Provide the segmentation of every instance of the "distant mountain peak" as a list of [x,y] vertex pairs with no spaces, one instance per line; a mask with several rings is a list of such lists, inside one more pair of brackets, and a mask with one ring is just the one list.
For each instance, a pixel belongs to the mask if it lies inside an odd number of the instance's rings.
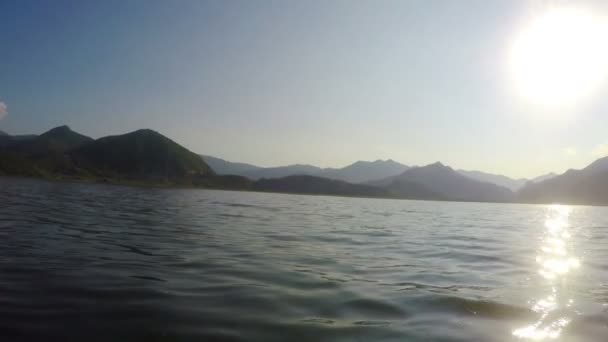
[[346,167],[363,166],[369,164],[378,164],[382,162],[381,160],[377,160],[372,162],[362,161],[363,160],[359,160],[351,164],[346,166]]
[[38,136],[26,140],[22,140],[19,146],[15,146],[19,151],[40,156],[51,152],[58,153],[72,149],[92,141],[93,139],[73,131],[67,125],[63,125],[54,128]]
[[48,135],[61,134],[73,132],[69,126],[67,125],[61,125],[63,126],[58,126],[54,128],[53,128],[46,132],[41,135]]
[[9,136],[9,134],[1,130],[0,131],[0,136]]
[[419,196],[418,192],[423,190],[423,195],[427,198],[473,201],[509,201],[512,197],[512,192],[507,188],[496,185],[491,183],[479,181],[465,176],[440,162],[435,163],[420,167],[415,167],[407,170],[397,177],[390,177],[385,181],[377,182],[376,185],[397,191],[404,195],[411,193],[418,194],[413,197]]
[[296,163],[298,164],[291,164],[287,166],[290,167],[296,167],[317,168],[316,166],[308,164],[302,164]]
[[550,172],[550,173],[535,177],[529,180],[533,183],[536,183],[544,181],[558,176],[559,175],[553,172]]
[[[454,171],[455,172],[450,166],[445,165],[442,163],[438,161],[436,162],[425,166],[417,167],[417,168],[418,169],[433,170],[446,172],[450,171]],[[417,169],[415,168],[413,168],[411,169]]]
[[74,131],[67,125],[63,125],[54,128],[38,136],[43,139],[75,139],[80,140],[83,142],[89,141],[93,139]]
[[156,134],[161,135],[160,133],[154,130],[147,128],[142,128],[144,129],[139,129],[132,132],[130,133],[147,134]]
[[608,157],[604,157],[599,159],[598,159],[591,163],[591,164],[584,168],[585,171],[603,171],[608,170]]
[[145,129],[138,129],[125,134],[127,136],[141,136],[158,137],[160,136],[165,137],[165,136],[158,132],[154,130],[147,128],[143,128]]

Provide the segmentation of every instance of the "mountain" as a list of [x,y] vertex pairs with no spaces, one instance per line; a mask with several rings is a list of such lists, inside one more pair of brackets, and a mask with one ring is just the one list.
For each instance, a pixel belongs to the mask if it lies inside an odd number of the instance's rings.
[[59,146],[63,149],[69,149],[77,147],[94,140],[89,137],[73,131],[68,125],[64,125],[52,129],[42,134],[35,139],[46,142],[51,145],[55,145]]
[[0,175],[25,176],[49,179],[66,179],[149,185],[163,185],[198,186],[211,188],[249,190],[253,183],[244,177],[236,176],[217,176],[201,157],[157,132],[145,129],[122,135],[105,137],[95,140],[75,132],[66,126],[60,126],[40,135],[25,139],[10,139],[7,144],[0,146]]
[[[294,165],[272,168],[262,168],[249,164],[233,163],[217,158],[206,156],[207,160],[223,172],[241,173],[258,180],[254,181],[239,175],[219,175],[207,164],[203,158],[159,133],[148,129],[138,130],[127,134],[104,137],[96,140],[73,131],[67,126],[59,126],[40,135],[16,136],[0,135],[0,175],[28,176],[50,179],[63,179],[164,186],[197,186],[211,188],[313,194],[440,200],[504,202],[513,200],[513,194],[509,189],[487,182],[483,182],[469,177],[485,177],[496,182],[506,180],[499,176],[478,172],[462,171],[458,172],[440,163],[410,168],[391,160],[367,162],[359,161],[343,168],[325,169],[309,165]],[[518,200],[530,202],[564,201],[571,203],[608,204],[608,157],[596,161],[582,170],[570,170],[561,176],[545,175],[538,179],[546,179],[538,183],[528,182],[517,195]],[[366,184],[346,182],[344,178],[352,182],[361,181]],[[368,180],[381,176],[387,176],[376,180]],[[459,172],[469,173],[467,177]]]
[[241,175],[254,180],[265,178],[280,178],[295,175],[318,175],[322,172],[321,168],[315,166],[302,164],[295,164],[293,165],[284,166],[280,167],[273,167],[256,169],[244,172],[239,175]]
[[351,196],[362,197],[390,197],[390,193],[384,189],[360,184],[353,184],[338,180],[334,180],[320,177],[304,175],[299,175],[273,179],[263,179],[256,181],[253,185],[253,190],[269,192],[308,194],[327,195]]
[[410,168],[409,167],[389,159],[390,160],[377,160],[372,162],[366,161],[358,161],[343,168],[336,169],[332,168],[323,169],[319,175],[320,176],[328,178],[341,180],[352,183],[361,183],[384,178],[400,174]]
[[528,180],[523,178],[517,179],[513,179],[506,176],[493,174],[477,171],[457,170],[457,172],[469,178],[483,182],[492,183],[510,189],[511,191],[515,191],[523,187]]
[[557,174],[552,172],[534,178],[530,180],[531,182],[536,183],[556,177],[557,175]]
[[401,196],[409,198],[434,199],[461,201],[474,201],[503,202],[512,200],[513,194],[509,189],[490,183],[482,182],[466,177],[449,167],[438,162],[422,167],[411,168],[400,175],[376,182],[376,186],[380,186]]
[[255,180],[265,178],[278,178],[296,175],[317,175],[323,170],[317,166],[298,164],[276,167],[261,167],[245,163],[233,162],[228,161],[215,157],[204,155],[200,156],[215,170],[217,174],[224,175],[240,175]]
[[113,177],[123,179],[146,180],[177,180],[184,177],[207,176],[214,176],[214,172],[203,160],[200,156],[192,152],[157,132],[147,129],[143,129],[122,135],[104,137],[70,151],[69,154],[77,167],[89,171],[96,176]]
[[72,131],[68,126],[60,126],[38,136],[12,136],[4,137],[0,143],[0,174],[42,177],[49,177],[53,174],[70,174],[74,173],[71,162],[65,153],[69,150],[87,143],[93,141],[93,139]]
[[218,158],[210,156],[202,155],[201,156],[203,159],[217,174],[224,175],[243,175],[247,172],[252,172],[256,170],[262,169],[263,168],[254,165],[243,163],[230,162],[223,159]]
[[67,126],[61,126],[52,129],[38,136],[24,135],[26,136],[2,136],[4,142],[2,145],[3,148],[12,152],[34,156],[43,157],[47,157],[49,153],[61,153],[92,141],[92,138],[82,135],[73,131]]
[[1,130],[0,131],[0,136],[9,136],[9,134]]
[[13,148],[25,153],[43,156],[49,153],[61,153],[93,141],[93,139],[73,131],[67,126],[61,126],[52,129],[32,139],[18,141],[16,146]]
[[531,180],[523,178],[516,179],[510,178],[506,176],[493,174],[477,171],[458,170],[458,172],[465,176],[479,181],[496,184],[497,185],[508,188],[513,191],[516,191],[522,188],[527,182],[531,182],[535,183],[540,182],[554,177],[557,175],[554,173],[550,173],[539,176],[532,179]]
[[608,205],[608,156],[595,161],[580,171],[571,169],[560,175],[535,183],[530,182],[518,192],[517,197],[520,201],[536,203],[555,203],[576,204],[599,205]]
[[392,160],[358,161],[352,164],[342,168],[321,168],[316,166],[299,164],[276,167],[270,167],[266,168],[244,163],[231,162],[215,157],[203,155],[203,159],[219,174],[226,175],[230,174],[244,176],[255,180],[265,178],[278,178],[296,175],[311,175],[326,178],[341,180],[352,183],[360,183],[380,179],[399,174],[408,169],[409,167]]

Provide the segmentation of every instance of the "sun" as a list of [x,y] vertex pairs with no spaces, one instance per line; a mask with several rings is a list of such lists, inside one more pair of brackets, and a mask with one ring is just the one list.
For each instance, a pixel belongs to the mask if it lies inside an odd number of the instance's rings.
[[605,19],[590,12],[577,9],[561,8],[563,9],[553,9],[538,17],[527,27],[518,34],[511,49],[510,68],[512,80],[517,91],[529,101],[545,106],[562,106],[574,104],[593,93],[606,78],[608,74],[608,26]]

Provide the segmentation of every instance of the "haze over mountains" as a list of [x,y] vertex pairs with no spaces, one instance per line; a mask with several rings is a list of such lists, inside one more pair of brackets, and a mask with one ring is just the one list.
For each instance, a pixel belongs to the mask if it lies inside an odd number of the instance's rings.
[[513,191],[516,191],[520,189],[528,182],[532,182],[536,183],[556,176],[556,173],[550,173],[536,177],[531,179],[521,178],[516,179],[510,178],[506,176],[493,174],[477,171],[458,170],[459,173],[470,178],[485,182],[491,183],[508,188]]
[[506,188],[488,182],[484,182],[469,178],[461,174],[449,167],[439,162],[425,166],[412,168],[395,177],[390,177],[388,182],[378,181],[385,184],[380,186],[386,188],[409,197],[415,197],[410,195],[412,184],[416,185],[416,192],[420,191],[422,185],[430,195],[426,199],[435,199],[435,195],[445,200],[467,201],[509,202],[513,200],[513,192]]
[[461,174],[467,177],[481,181],[486,182],[492,183],[497,185],[505,187],[513,191],[517,191],[519,188],[523,187],[528,180],[523,178],[515,179],[510,178],[506,176],[501,175],[497,175],[479,171],[471,170],[456,170]]
[[529,184],[520,191],[520,199],[524,201],[538,203],[557,202],[573,204],[581,204],[604,205],[608,205],[608,156],[595,161],[583,169],[579,170],[570,169],[563,174],[541,182]]
[[309,175],[322,177],[354,183],[362,183],[370,180],[379,179],[398,174],[408,169],[409,167],[393,160],[359,161],[342,168],[321,168],[316,166],[300,164],[290,165],[278,167],[269,167],[265,168],[249,164],[231,162],[218,158],[204,155],[203,158],[218,174],[231,174],[244,176],[253,179],[285,177],[295,175]]
[[312,194],[434,200],[500,202],[568,203],[608,205],[608,157],[599,159],[582,170],[570,170],[559,176],[548,174],[530,181],[475,171],[455,170],[439,162],[419,167],[410,167],[391,160],[359,161],[342,168],[320,168],[309,165],[295,165],[271,168],[265,168],[243,163],[234,163],[208,156],[202,157],[155,131],[144,129],[125,134],[93,139],[73,131],[67,126],[61,126],[39,135],[11,136],[7,134],[0,135],[0,175],[35,177],[56,180],[66,179],[139,185],[170,186],[189,186],[241,190]]
[[[387,182],[387,178],[399,175],[412,167],[397,162],[392,160],[358,161],[342,168],[322,168],[311,165],[300,164],[275,167],[262,167],[250,164],[227,161],[216,157],[202,155],[203,159],[219,174],[230,174],[243,176],[255,180],[265,178],[276,178],[297,175],[311,175],[354,183]],[[513,179],[505,176],[476,171],[457,170],[457,172],[471,179],[494,184],[516,191],[525,185],[529,181],[536,182],[556,176],[552,173],[529,179]]]

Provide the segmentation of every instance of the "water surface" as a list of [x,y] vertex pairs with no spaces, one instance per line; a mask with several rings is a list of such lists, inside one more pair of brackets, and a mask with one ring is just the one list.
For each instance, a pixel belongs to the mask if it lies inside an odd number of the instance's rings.
[[608,298],[608,209],[597,207],[557,207],[534,205],[463,203],[348,198],[195,190],[162,190],[86,184],[50,183],[30,180],[0,179],[0,337],[5,340],[175,341],[605,341],[608,335],[606,305]]

